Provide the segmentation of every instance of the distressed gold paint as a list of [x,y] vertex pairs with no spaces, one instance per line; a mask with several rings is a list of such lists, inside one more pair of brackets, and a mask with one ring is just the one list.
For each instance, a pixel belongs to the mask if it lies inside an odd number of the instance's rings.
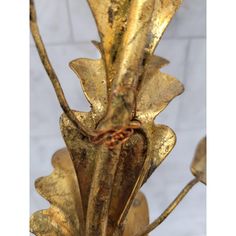
[[[171,151],[175,145],[176,139],[174,131],[166,125],[154,124],[155,117],[166,108],[170,101],[183,92],[183,85],[173,77],[159,70],[169,63],[166,59],[153,55],[154,50],[181,1],[173,0],[87,0],[95,18],[101,42],[92,41],[101,55],[101,59],[75,59],[68,64],[79,78],[85,95],[92,108],[89,112],[82,112],[71,109],[67,102],[57,76],[49,60],[39,32],[34,3],[30,0],[30,21],[31,31],[41,59],[51,81],[60,104],[64,112],[60,119],[60,129],[66,145],[66,149],[60,150],[54,155],[52,162],[54,169],[53,173],[36,181],[36,189],[51,204],[50,208],[34,213],[31,218],[31,231],[37,236],[129,236],[145,232],[150,229],[147,203],[144,196],[139,192],[140,188]],[[191,170],[196,177],[195,183],[199,180],[203,182],[202,168],[199,169],[199,157],[195,157]],[[176,205],[180,200],[181,196],[175,201]]]

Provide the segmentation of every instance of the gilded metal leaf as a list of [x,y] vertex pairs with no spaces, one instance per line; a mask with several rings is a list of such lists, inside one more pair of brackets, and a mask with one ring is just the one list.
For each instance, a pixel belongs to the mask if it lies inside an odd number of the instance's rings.
[[162,57],[155,55],[151,55],[147,56],[145,64],[145,68],[148,69],[148,67],[159,69],[160,69],[165,66],[169,64],[170,62],[166,59]]
[[[159,41],[166,27],[179,5],[181,0],[120,0],[87,0],[96,20],[101,42],[93,42],[102,55],[102,59],[97,60],[87,59],[76,59],[71,62],[70,66],[80,79],[84,93],[91,106],[91,112],[84,112],[72,111],[66,101],[55,73],[47,60],[42,42],[39,41],[38,46],[46,69],[56,90],[61,105],[65,113],[60,117],[60,128],[68,150],[59,152],[53,159],[54,171],[50,176],[43,178],[37,182],[36,187],[40,194],[52,204],[50,208],[33,214],[31,221],[32,230],[37,236],[50,235],[70,236],[81,235],[97,235],[101,236],[110,235],[123,235],[123,229],[125,236],[136,233],[140,228],[148,224],[148,211],[146,201],[138,192],[142,185],[173,148],[176,141],[175,133],[167,126],[154,124],[154,119],[168,104],[175,97],[183,92],[183,85],[174,78],[159,71],[162,67],[169,63],[166,59],[152,55],[155,47]],[[36,16],[31,17],[33,33],[37,34]],[[136,208],[135,203],[141,201],[140,207]],[[41,38],[36,34],[35,42]]]
[[144,194],[141,192],[139,192],[135,198],[129,211],[125,225],[125,228],[123,236],[131,236],[135,235],[142,229],[149,224],[149,214],[147,201]]
[[71,236],[80,235],[80,227],[82,226],[84,217],[83,214],[80,194],[79,187],[77,183],[77,179],[75,174],[74,167],[70,159],[68,151],[65,149],[56,152],[53,157],[52,162],[54,170],[50,176],[44,177],[39,178],[35,183],[35,187],[40,195],[50,202],[51,206],[49,209],[39,211],[33,214],[30,221],[30,228],[31,232],[38,236],[64,236],[66,235]]
[[127,0],[114,1],[110,0],[88,0],[88,2],[95,18],[97,25],[98,30],[102,43],[102,50],[104,54],[103,56],[105,61],[108,68],[114,63],[118,49],[120,45],[122,38],[126,28],[127,22],[128,11],[130,7],[131,1]]
[[145,70],[137,98],[137,102],[136,115],[139,120],[143,123],[148,123],[152,122],[155,117],[167,106],[172,99],[181,94],[184,90],[183,84],[171,76],[164,73],[160,72],[160,66],[164,66],[166,64],[160,64],[160,59],[156,57],[150,57],[145,66]]
[[77,59],[70,62],[70,66],[80,79],[83,90],[85,95],[89,102],[92,106],[92,110],[97,120],[101,119],[105,112],[107,107],[107,91],[106,74],[103,60],[81,59]]
[[[126,0],[115,1],[111,0],[88,0],[88,2],[95,18],[100,36],[102,42],[105,60],[108,68],[112,65],[114,61],[125,31],[126,31],[128,19],[128,15],[130,7],[132,1]],[[182,0],[154,0],[153,10],[151,23],[150,30],[150,38],[148,43],[146,47],[148,52],[151,54],[153,53],[165,30],[178,8],[181,4]]]
[[135,108],[136,98],[136,90],[139,78],[143,71],[143,66],[141,66],[145,56],[145,47],[148,36],[151,17],[152,15],[154,0],[135,0],[131,1],[128,18],[127,28],[121,41],[114,65],[113,70],[112,68],[113,73],[109,72],[108,75],[108,84],[113,84],[108,86],[111,89],[107,111],[106,115],[101,121],[97,129],[101,132],[105,132],[106,130],[117,129],[130,125],[130,121],[132,118],[132,113]]
[[146,141],[143,135],[137,132],[136,131],[124,145],[123,145],[119,159],[119,163],[118,163],[111,197],[111,201],[109,210],[108,229],[108,235],[112,235],[118,224],[120,216],[125,208],[126,204],[129,199],[133,189],[137,181],[142,170],[143,166],[146,156]]
[[149,43],[148,41],[147,51],[151,54],[153,53],[161,38],[166,28],[177,10],[181,4],[183,0],[155,0],[155,4],[152,18],[151,35]]
[[[95,163],[95,157],[96,149],[92,143],[78,131],[78,130],[68,118],[66,115],[62,115],[60,121],[61,131],[72,160],[78,180],[78,182],[81,194],[84,214],[86,216],[89,195]],[[78,120],[91,130],[95,128],[96,121],[93,118],[92,113],[74,112]]]
[[[70,236],[81,235],[79,229],[79,215],[82,215],[79,211],[81,204],[79,189],[77,184],[77,180],[73,165],[70,159],[70,155],[66,149],[61,149],[54,154],[52,161],[54,168],[55,168],[52,174],[46,177],[42,177],[36,181],[36,188],[40,195],[49,201],[51,205],[49,209],[38,211],[32,215],[30,224],[31,226],[31,232],[38,236],[63,236],[68,235]],[[139,229],[148,224],[149,220],[147,203],[145,197],[142,193],[138,193],[129,211],[125,225],[125,229],[124,236],[132,236]],[[134,222],[136,225],[134,228]]]
[[[143,78],[140,85],[139,90],[137,97],[136,118],[142,122],[142,127],[146,135],[147,139],[147,144],[148,148],[146,162],[144,166],[143,177],[143,181],[145,181],[161,163],[173,148],[176,142],[176,137],[174,131],[170,128],[164,125],[155,125],[153,121],[160,112],[165,109],[168,104],[177,96],[181,94],[184,90],[183,85],[179,81],[172,77],[164,73],[160,72],[161,67],[165,66],[168,62],[167,60],[156,56],[149,56],[147,59],[144,71]],[[146,176],[144,179],[144,174]]]
[[148,150],[147,157],[146,161],[150,163],[146,165],[149,167],[146,171],[146,176],[144,180],[145,181],[162,162],[172,150],[174,147],[176,143],[176,136],[173,130],[167,126],[163,125],[158,125],[152,124],[154,125],[148,125],[144,127],[145,132],[146,131],[148,143]]
[[194,176],[200,181],[205,184],[207,183],[206,176],[206,160],[207,156],[206,151],[206,137],[204,137],[199,143],[196,149],[195,155],[191,166],[191,171]]
[[[147,84],[147,90],[142,83],[138,95],[137,117],[142,123],[142,128],[146,134],[148,140],[141,134],[135,133],[122,147],[113,186],[108,222],[108,233],[113,232],[122,214],[129,209],[127,202],[132,202],[135,195],[133,191],[138,191],[137,186],[142,185],[155,169],[160,164],[173,148],[175,144],[175,134],[169,127],[162,125],[154,125],[153,120],[158,113],[165,108],[170,101],[182,91],[183,87],[178,81],[171,77],[163,77],[159,69],[169,62],[161,57],[154,56],[150,56],[147,61],[144,74],[144,80]],[[61,119],[61,130],[71,156],[75,167],[82,196],[84,214],[87,214],[88,202],[93,176],[98,150],[88,139],[82,137],[71,121],[64,115]],[[101,104],[102,109],[99,110],[102,114],[107,103],[106,97],[97,90],[106,91],[105,70],[100,61],[95,61],[84,59],[74,60],[70,65],[80,78],[85,93],[93,108],[95,104]],[[94,130],[98,121],[101,116],[97,116],[96,111],[88,113],[75,112],[76,117],[85,127]],[[153,90],[152,83],[156,83],[159,89],[160,96],[150,101],[150,91],[157,92]],[[142,119],[143,114],[147,114],[148,118]],[[140,174],[144,176],[140,183]],[[91,73],[87,68],[93,68]],[[90,84],[85,81],[90,78]],[[147,163],[144,168],[144,161]],[[99,172],[104,174],[104,170]],[[100,75],[95,77],[96,73]]]
[[[138,192],[142,185],[143,185],[153,172],[161,163],[166,157],[174,147],[176,142],[176,138],[175,134],[169,127],[162,125],[155,125],[152,123],[143,128],[146,135],[146,155],[145,160],[142,165],[142,169],[139,171],[139,175],[133,187],[129,186],[132,190],[127,201],[122,209],[118,222],[123,222],[133,201],[135,196]],[[124,192],[127,189],[122,188]]]

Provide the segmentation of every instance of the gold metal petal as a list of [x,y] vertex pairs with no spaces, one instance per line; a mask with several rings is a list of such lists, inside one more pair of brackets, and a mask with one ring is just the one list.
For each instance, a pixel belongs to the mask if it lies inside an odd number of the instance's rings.
[[[68,151],[64,150],[56,153],[53,159],[54,171],[50,176],[39,179],[36,183],[36,187],[39,193],[52,204],[49,209],[37,212],[31,217],[31,230],[38,236],[45,236],[106,235],[118,235],[126,220],[125,236],[135,233],[144,225],[148,224],[148,210],[146,202],[143,196],[137,194],[142,185],[155,169],[165,158],[175,145],[176,138],[174,132],[167,126],[154,124],[153,120],[168,104],[172,99],[183,91],[183,85],[172,77],[160,72],[160,68],[169,63],[165,59],[151,55],[154,50],[171,18],[180,4],[180,0],[88,0],[96,21],[102,43],[94,42],[102,55],[101,60],[77,59],[70,63],[70,67],[80,78],[85,95],[92,106],[91,113],[71,111],[65,100],[61,107],[68,113],[62,115],[60,121],[61,131]],[[95,144],[96,138],[91,138],[91,136],[96,134],[107,142]],[[141,202],[141,206],[135,209],[135,195]],[[133,120],[135,114],[141,125]],[[61,91],[58,84],[54,89]]]
[[148,56],[147,56],[145,65],[145,69],[147,69],[147,70],[151,68],[153,70],[155,67],[156,71],[169,64],[170,62],[166,59],[162,57],[155,55],[150,55]]
[[105,60],[107,68],[110,68],[114,61],[119,47],[124,33],[126,28],[127,20],[128,13],[131,2],[130,0],[121,0],[117,1],[109,0],[88,0],[88,2],[92,11],[96,21],[99,34],[102,42],[102,46],[104,55],[103,56]]
[[142,229],[149,224],[149,213],[147,201],[144,194],[142,192],[138,192],[138,193],[134,200],[127,216],[127,219],[125,224],[125,228],[123,236],[132,236],[139,232]]
[[129,198],[126,203],[122,213],[119,219],[119,224],[122,224],[130,207],[133,200],[135,196],[141,187],[150,176],[153,172],[161,163],[167,156],[171,151],[175,145],[176,141],[176,136],[173,130],[167,126],[163,125],[155,125],[154,123],[150,124],[151,123],[144,125],[143,129],[145,132],[147,140],[147,152],[145,160],[143,167],[135,184],[133,185],[132,192],[129,196]]
[[[109,68],[113,63],[122,40],[123,35],[126,30],[128,18],[129,9],[132,1],[126,0],[115,1],[109,0],[88,0],[91,9],[95,18],[102,43],[103,47],[104,55],[107,67]],[[155,0],[154,10],[152,16],[152,24],[150,30],[151,34],[151,38],[147,46],[147,51],[151,54],[153,53],[165,30],[178,8],[181,4],[182,0]]]
[[114,66],[115,73],[113,77],[109,77],[109,83],[112,82],[112,90],[106,115],[98,127],[100,131],[108,130],[128,126],[132,117],[133,110],[135,109],[136,95],[136,90],[139,80],[139,78],[143,71],[142,63],[145,55],[145,47],[148,36],[150,26],[150,22],[153,10],[154,0],[133,0],[130,7],[127,26],[127,29],[124,34]]
[[98,119],[102,117],[104,114],[106,110],[107,104],[107,89],[106,74],[103,60],[81,59],[77,59],[70,62],[70,66],[80,79],[84,93],[89,102],[92,106],[92,110],[94,114],[98,117]]
[[86,235],[93,235],[106,236],[108,219],[108,215],[112,188],[114,184],[114,179],[117,167],[119,160],[121,148],[121,145],[116,145],[113,149],[109,149],[106,145],[98,145],[95,155],[96,162],[90,192],[88,206],[86,224]]
[[[177,80],[173,77],[167,74],[160,72],[160,71],[156,64],[160,64],[159,59],[151,56],[145,67],[145,70],[142,82],[141,83],[137,99],[137,106],[136,115],[139,120],[144,123],[150,122],[163,110],[164,110],[171,100],[182,93],[184,89],[183,85]],[[165,64],[162,62],[161,66]]]
[[163,161],[173,149],[176,143],[176,136],[173,130],[167,126],[163,125],[154,125],[156,124],[150,125],[150,124],[143,127],[146,132],[148,143],[147,163],[148,162],[149,162],[148,167],[145,171],[146,172],[146,176],[144,180],[144,182],[149,178],[154,171]]
[[206,142],[206,137],[204,137],[199,143],[196,149],[195,155],[191,166],[191,171],[194,176],[200,181],[205,184],[207,183],[206,178]]
[[166,28],[177,10],[181,4],[183,0],[155,0],[155,5],[152,18],[151,38],[147,47],[147,51],[151,54],[153,53],[163,34]]
[[50,202],[51,206],[49,209],[45,210],[39,211],[33,214],[30,221],[30,228],[31,232],[38,236],[70,236],[79,235],[80,231],[80,226],[79,221],[83,223],[83,212],[81,206],[81,199],[76,177],[73,165],[68,152],[65,148],[55,153],[52,159],[52,163],[54,167],[54,170],[50,176],[44,177],[38,179],[35,184],[37,190],[41,196],[42,196]]
[[109,212],[109,216],[108,235],[112,235],[118,223],[119,218],[131,194],[132,190],[138,179],[144,163],[146,156],[146,143],[145,138],[142,134],[135,132],[130,138],[122,147],[121,154],[120,154],[118,166],[116,172],[112,193],[110,207]]
[[29,230],[37,236],[70,236],[79,235],[78,232],[80,231],[72,231],[73,227],[68,220],[68,219],[61,210],[55,207],[50,207],[49,209],[36,212],[35,212],[31,218],[30,227],[32,228]]
[[[87,212],[88,208],[88,200],[91,193],[90,189],[98,190],[97,187],[92,186],[93,179],[99,180],[101,177],[93,177],[94,173],[105,175],[108,169],[110,174],[111,169],[110,160],[115,158],[106,157],[105,153],[101,152],[99,146],[95,146],[87,139],[83,137],[65,115],[61,116],[61,130],[74,164],[81,192],[83,209],[85,215],[90,215],[87,224],[91,226],[92,215],[96,216],[100,211],[95,207],[90,207],[90,212],[92,208],[96,213],[95,215]],[[109,218],[114,217],[114,222],[117,221],[123,208],[129,196],[142,168],[142,164],[146,156],[144,152],[145,148],[144,146],[143,136],[139,134],[134,134],[123,146],[117,160],[119,161],[118,168],[116,172],[114,184],[112,191]],[[87,127],[91,129],[95,128],[95,122],[90,112],[88,113],[74,112],[79,121]],[[98,167],[98,160],[102,160],[101,170],[94,169],[97,164]],[[109,166],[106,167],[103,162],[107,160]],[[95,219],[92,225],[95,226]],[[104,199],[104,194],[101,195]],[[109,227],[108,232],[109,230],[113,227]]]
[[[82,201],[84,214],[86,215],[89,195],[95,163],[95,156],[96,150],[94,146],[88,138],[84,137],[67,117],[66,115],[62,115],[60,119],[60,126],[62,134],[69,152],[75,169],[78,180],[79,187],[81,192]],[[92,130],[95,128],[96,121],[93,118],[92,113],[78,112],[74,112],[78,120],[87,127]]]

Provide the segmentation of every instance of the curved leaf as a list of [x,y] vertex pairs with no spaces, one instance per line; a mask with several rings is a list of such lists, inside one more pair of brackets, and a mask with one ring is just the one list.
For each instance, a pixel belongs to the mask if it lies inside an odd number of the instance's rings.
[[150,40],[147,46],[147,51],[152,55],[161,38],[172,18],[175,14],[182,2],[182,0],[155,0],[155,4],[152,19],[151,31],[150,36],[151,34]]
[[77,59],[70,62],[70,66],[80,79],[84,93],[89,102],[92,106],[92,110],[97,119],[98,120],[103,116],[106,110],[107,106],[107,89],[106,74],[104,65],[103,60],[81,59]]
[[138,193],[134,200],[127,216],[127,219],[125,224],[125,228],[123,236],[131,236],[135,235],[146,226],[149,224],[149,213],[147,201],[144,194],[142,192],[138,192]]
[[171,100],[182,93],[184,89],[183,85],[177,80],[173,77],[167,74],[163,73],[159,70],[161,66],[165,65],[165,61],[160,64],[160,59],[151,57],[147,62],[145,67],[145,71],[140,86],[137,98],[137,102],[136,115],[139,120],[143,123],[147,123],[152,122],[157,115],[163,110],[164,110]]
[[52,162],[54,170],[50,176],[44,177],[39,178],[35,183],[35,187],[40,195],[50,202],[51,206],[49,209],[39,211],[33,214],[30,221],[30,228],[31,232],[38,236],[70,236],[79,235],[80,231],[80,226],[82,226],[84,219],[79,189],[73,165],[70,159],[69,153],[65,148],[56,152],[53,157]]
[[119,218],[129,198],[142,170],[143,164],[145,160],[146,156],[145,138],[141,133],[135,132],[130,138],[122,147],[121,151],[114,181],[114,187],[113,187],[111,199],[109,211],[109,216],[108,235],[112,235],[118,223]]
[[127,23],[128,12],[130,7],[131,1],[129,0],[121,0],[117,1],[109,0],[88,0],[88,2],[95,18],[97,25],[98,31],[102,42],[103,56],[106,63],[107,69],[114,63],[119,46],[122,40],[123,35],[125,31]]
[[150,125],[151,124],[144,126],[144,129],[146,133],[148,142],[147,163],[148,163],[145,172],[145,176],[146,176],[143,183],[142,184],[149,178],[154,171],[163,161],[173,149],[176,143],[176,136],[173,130],[167,126],[163,125],[154,125],[156,124]]
[[[84,138],[78,130],[73,124],[67,117],[66,115],[62,115],[60,119],[60,126],[63,137],[71,157],[76,173],[78,180],[79,187],[81,192],[82,201],[84,213],[86,216],[89,195],[95,163],[95,157],[96,149],[89,139]],[[95,128],[96,123],[93,117],[92,113],[74,112],[79,121],[83,124],[88,128],[92,130]]]

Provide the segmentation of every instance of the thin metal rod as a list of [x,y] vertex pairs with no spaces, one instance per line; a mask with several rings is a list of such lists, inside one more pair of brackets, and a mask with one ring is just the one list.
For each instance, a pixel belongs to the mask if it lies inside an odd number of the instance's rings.
[[196,179],[191,180],[184,188],[174,200],[166,209],[159,217],[150,224],[144,228],[141,232],[138,233],[134,236],[144,236],[151,232],[152,231],[162,223],[170,214],[177,206],[187,194],[191,189],[193,186],[199,182],[199,180],[195,178]]
[[61,107],[64,112],[68,118],[79,130],[82,134],[86,136],[90,134],[89,133],[81,124],[77,118],[74,113],[70,108],[68,104],[61,86],[57,76],[51,64],[49,59],[42,39],[40,35],[39,28],[37,23],[37,19],[34,1],[30,0],[30,26],[32,35],[34,39],[37,50],[43,65],[50,79],[55,91],[57,97]]

